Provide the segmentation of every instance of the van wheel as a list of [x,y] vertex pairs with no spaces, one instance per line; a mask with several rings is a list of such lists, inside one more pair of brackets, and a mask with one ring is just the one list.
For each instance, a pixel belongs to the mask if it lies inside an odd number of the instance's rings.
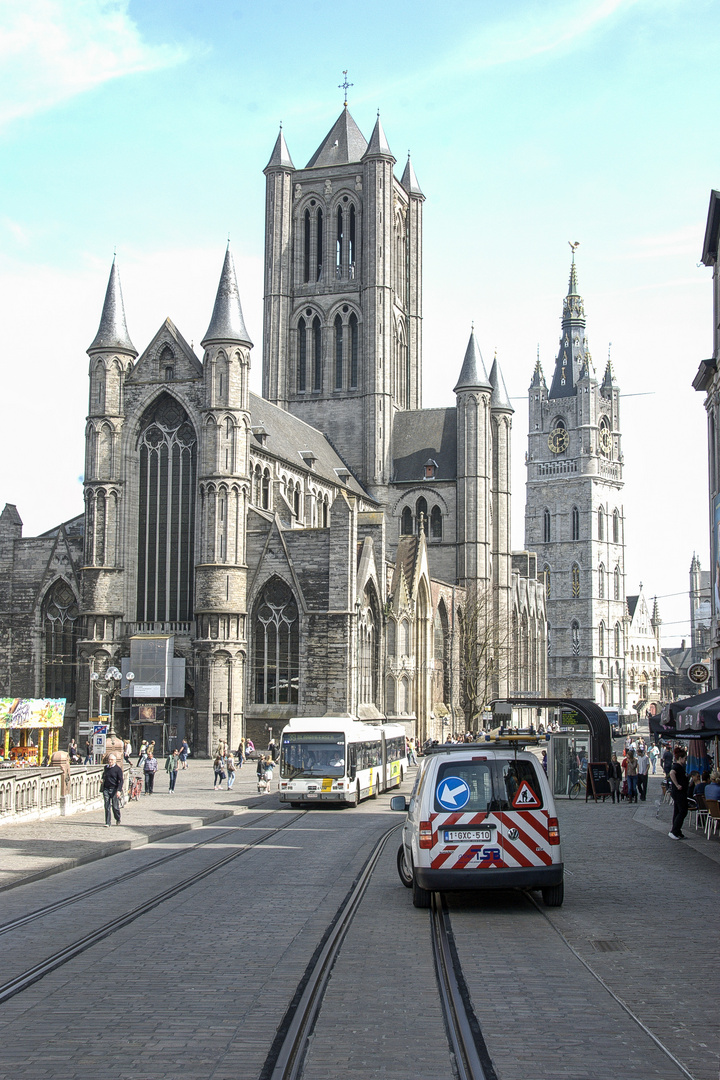
[[376,775],[375,779],[375,783],[373,787],[373,792],[371,797],[374,799],[377,799],[379,795],[379,775]]
[[562,880],[559,884],[542,888],[542,896],[545,906],[554,907],[558,907],[562,906],[564,898],[564,883]]
[[418,885],[413,875],[412,888],[412,900],[414,908],[425,909],[429,909],[431,902],[431,892]]
[[413,888],[413,876],[407,862],[404,845],[402,843],[398,849],[397,858],[397,866],[400,879],[403,885],[407,888]]

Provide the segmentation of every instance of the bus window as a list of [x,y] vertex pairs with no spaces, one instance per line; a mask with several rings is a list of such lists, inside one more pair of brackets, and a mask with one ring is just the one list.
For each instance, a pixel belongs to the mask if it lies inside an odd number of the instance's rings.
[[344,733],[292,732],[283,736],[281,751],[280,774],[282,778],[291,779],[298,777],[341,777],[345,775]]

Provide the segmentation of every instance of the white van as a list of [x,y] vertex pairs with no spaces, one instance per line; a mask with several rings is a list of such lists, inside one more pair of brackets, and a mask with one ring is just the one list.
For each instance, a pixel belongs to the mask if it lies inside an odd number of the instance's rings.
[[397,861],[402,883],[413,890],[413,904],[420,908],[429,907],[432,891],[503,889],[507,888],[540,889],[546,906],[561,906],[564,897],[563,870],[558,821],[549,784],[538,758],[521,748],[529,741],[509,738],[490,742],[435,746],[422,759],[410,800],[398,795],[391,800],[391,810],[408,811]]

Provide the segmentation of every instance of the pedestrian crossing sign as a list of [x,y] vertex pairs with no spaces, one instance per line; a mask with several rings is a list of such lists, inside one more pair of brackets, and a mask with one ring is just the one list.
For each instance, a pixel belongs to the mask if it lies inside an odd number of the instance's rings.
[[522,781],[512,801],[512,805],[516,808],[529,809],[539,808],[541,803],[538,797],[530,786],[527,781]]

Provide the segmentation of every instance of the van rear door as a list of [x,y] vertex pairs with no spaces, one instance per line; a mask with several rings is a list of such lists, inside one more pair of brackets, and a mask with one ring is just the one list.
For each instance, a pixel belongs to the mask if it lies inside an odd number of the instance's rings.
[[496,819],[499,825],[498,838],[502,853],[503,865],[509,867],[537,867],[553,865],[553,855],[549,829],[549,813],[538,771],[539,765],[532,760],[514,759],[497,759],[495,763]]

